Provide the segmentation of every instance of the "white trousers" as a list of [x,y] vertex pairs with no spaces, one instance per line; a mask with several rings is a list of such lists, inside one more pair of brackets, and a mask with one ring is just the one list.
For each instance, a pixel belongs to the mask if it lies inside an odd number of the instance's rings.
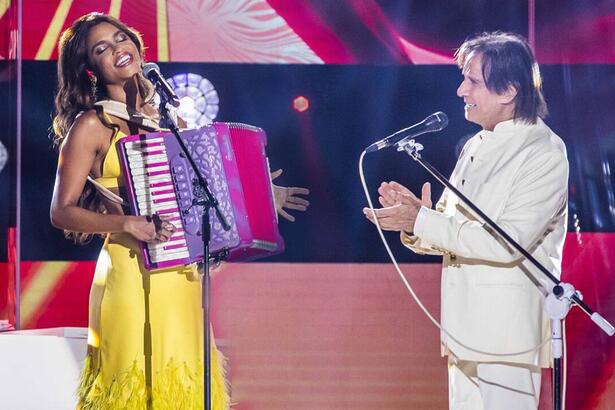
[[449,410],[534,410],[538,408],[540,394],[541,368],[535,366],[522,364],[497,362],[477,362],[461,361],[449,355],[448,364],[449,390]]

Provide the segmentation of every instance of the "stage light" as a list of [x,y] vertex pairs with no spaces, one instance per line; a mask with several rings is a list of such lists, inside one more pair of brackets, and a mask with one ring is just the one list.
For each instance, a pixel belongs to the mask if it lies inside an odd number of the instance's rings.
[[2,171],[8,160],[8,154],[7,150],[4,145],[0,142],[0,171]]
[[174,90],[180,100],[180,105],[177,110],[178,116],[185,120],[189,128],[193,128],[204,125],[211,124],[217,116],[219,109],[219,96],[213,84],[207,79],[198,74],[190,73],[182,73],[167,79],[168,82]]
[[192,98],[188,96],[185,96],[180,99],[180,103],[179,110],[183,111],[184,112],[191,112],[195,110],[196,110],[196,106],[195,102]]
[[293,109],[298,112],[302,113],[307,111],[309,109],[310,103],[308,98],[304,96],[297,96],[293,101]]

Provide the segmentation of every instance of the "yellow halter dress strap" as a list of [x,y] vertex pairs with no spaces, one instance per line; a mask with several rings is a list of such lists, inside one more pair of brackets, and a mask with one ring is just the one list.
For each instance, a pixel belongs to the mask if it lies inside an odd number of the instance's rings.
[[117,188],[123,185],[123,181],[119,156],[116,146],[117,141],[127,136],[126,134],[118,130],[113,137],[111,143],[103,161],[102,168],[102,172],[99,178],[94,179],[96,188],[100,186],[108,189],[111,188]]

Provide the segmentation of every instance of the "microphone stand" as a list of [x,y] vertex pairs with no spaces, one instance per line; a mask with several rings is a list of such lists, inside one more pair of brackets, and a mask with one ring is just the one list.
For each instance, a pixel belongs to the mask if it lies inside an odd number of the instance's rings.
[[561,410],[562,401],[561,388],[561,359],[563,350],[562,329],[562,323],[573,303],[580,307],[584,312],[590,316],[591,320],[610,336],[615,335],[615,328],[598,313],[589,308],[582,300],[582,295],[572,285],[562,282],[552,274],[535,258],[512,238],[498,225],[485,214],[470,200],[456,188],[434,167],[429,163],[421,158],[422,145],[407,137],[395,143],[398,151],[404,151],[424,168],[442,184],[449,189],[473,211],[492,229],[511,246],[520,253],[555,284],[546,297],[545,308],[551,320],[552,328],[553,382],[553,410]]
[[176,121],[172,118],[167,107],[168,98],[164,92],[158,92],[161,98],[159,109],[163,122],[171,131],[177,140],[185,157],[188,161],[195,175],[193,195],[198,199],[193,199],[193,205],[202,206],[201,232],[203,243],[203,270],[201,294],[203,313],[203,334],[204,356],[204,410],[211,410],[211,352],[210,311],[211,301],[209,259],[209,244],[211,237],[211,228],[209,218],[210,209],[213,208],[217,218],[225,230],[229,230],[230,226],[222,214],[217,200],[209,189],[207,181],[201,174],[180,135]]

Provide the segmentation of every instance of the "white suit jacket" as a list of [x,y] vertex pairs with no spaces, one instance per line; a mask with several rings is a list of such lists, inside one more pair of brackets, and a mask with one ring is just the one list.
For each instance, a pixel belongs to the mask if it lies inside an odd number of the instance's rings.
[[[551,282],[479,220],[450,190],[445,189],[434,211],[423,207],[413,237],[402,233],[402,242],[417,253],[443,254],[441,289],[441,324],[457,341],[441,333],[443,354],[452,354],[462,360],[516,362],[546,367],[550,366],[550,342],[541,349],[519,355],[507,355],[535,347],[550,337],[550,324],[544,309],[544,289],[539,284],[552,288]],[[467,142],[449,181],[558,278],[561,270],[562,251],[566,230],[568,165],[564,142],[539,119],[535,125],[509,120],[498,124],[492,132],[483,130]]]

